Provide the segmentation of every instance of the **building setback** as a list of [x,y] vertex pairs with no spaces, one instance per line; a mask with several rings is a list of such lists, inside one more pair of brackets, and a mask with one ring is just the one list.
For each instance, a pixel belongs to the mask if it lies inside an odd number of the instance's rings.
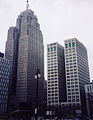
[[[37,17],[31,9],[28,9],[28,2],[27,5],[27,9],[20,14],[17,19],[16,26],[9,29],[7,42],[6,43],[6,58],[10,60],[11,62],[11,73],[10,88],[9,86],[10,90],[9,92],[10,96],[16,96],[17,102],[20,103],[26,103],[31,105],[35,105],[36,101],[36,88],[37,82],[35,78],[35,75],[38,68],[40,71],[41,76],[39,80],[38,86],[39,100],[39,104],[42,104],[43,102],[44,92],[43,94],[44,86],[44,52],[43,37],[42,33],[40,29],[40,25],[39,25]],[[14,98],[12,97],[10,97],[10,99]],[[13,100],[9,100],[11,101]]]
[[81,107],[79,108],[82,108],[82,112],[84,113],[85,107],[85,98],[84,89],[84,85],[90,82],[89,69],[88,63],[87,50],[84,45],[75,38],[70,39],[66,40],[65,41],[65,62],[66,78],[66,82],[67,98],[67,102],[72,105],[76,105]]
[[0,114],[4,114],[6,112],[7,108],[8,93],[9,79],[10,65],[10,64],[9,60],[7,60],[3,58],[4,54],[0,53]]
[[47,105],[58,105],[62,102],[66,101],[66,93],[65,89],[66,91],[65,75],[65,68],[64,53],[64,47],[62,46],[58,43],[51,43],[53,44],[48,44],[47,47],[47,74],[48,78],[47,87]]

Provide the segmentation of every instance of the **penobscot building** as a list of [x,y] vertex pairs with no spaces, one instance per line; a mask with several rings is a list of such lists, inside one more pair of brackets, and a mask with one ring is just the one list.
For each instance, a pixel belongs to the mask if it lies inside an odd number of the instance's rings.
[[65,102],[66,100],[66,88],[65,73],[65,64],[64,51],[64,47],[62,46],[58,43],[51,43],[53,44],[48,44],[47,47],[47,74],[48,78],[47,85],[47,105],[51,106],[54,105],[59,105],[62,103],[60,102]]
[[38,83],[38,88],[39,104],[42,104],[43,100],[44,78],[44,52],[43,37],[42,33],[40,29],[40,25],[39,25],[37,17],[31,9],[28,9],[28,2],[27,4],[27,9],[20,14],[17,19],[16,26],[14,27],[10,27],[8,33],[8,38],[6,44],[6,48],[5,57],[9,60],[10,60],[11,67],[9,87],[9,106],[16,103],[16,102],[21,103],[27,103],[30,105],[35,105],[36,103],[36,92],[37,80],[35,79],[35,75],[38,68],[40,71],[41,76]]
[[70,39],[66,40],[65,41],[65,62],[66,78],[66,84],[67,96],[67,100],[68,104],[80,106],[80,107],[83,111],[84,113],[85,107],[85,102],[84,102],[85,100],[84,85],[89,83],[90,81],[89,69],[88,62],[87,50],[84,45],[75,38]]

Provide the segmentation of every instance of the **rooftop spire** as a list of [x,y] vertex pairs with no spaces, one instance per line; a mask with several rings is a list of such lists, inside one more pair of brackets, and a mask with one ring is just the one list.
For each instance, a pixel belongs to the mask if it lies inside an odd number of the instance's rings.
[[27,0],[26,9],[30,8],[29,7],[29,1]]

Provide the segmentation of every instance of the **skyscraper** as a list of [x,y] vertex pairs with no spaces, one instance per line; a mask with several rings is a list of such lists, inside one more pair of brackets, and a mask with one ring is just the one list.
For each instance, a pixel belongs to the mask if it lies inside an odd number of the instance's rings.
[[[67,97],[67,101],[69,104],[78,105],[78,106],[80,105],[81,107],[85,107],[85,101],[84,103],[85,99],[84,90],[84,85],[90,82],[89,70],[88,61],[87,50],[84,45],[75,38],[70,39],[66,40],[65,41],[65,61],[66,77],[66,81]],[[83,108],[82,110],[84,110]]]
[[[38,83],[39,105],[40,104],[42,104],[43,100],[44,79],[44,52],[43,37],[42,33],[40,29],[40,24],[39,26],[38,20],[36,16],[32,10],[28,8],[29,6],[27,0],[27,9],[20,14],[17,19],[16,26],[9,29],[7,42],[6,45],[6,58],[11,60],[11,76],[15,74],[15,78],[12,77],[10,83],[10,92],[16,96],[18,103],[27,103],[35,105],[36,101],[36,87],[37,83],[35,79],[35,74],[38,68],[40,71],[41,76]],[[14,91],[11,90],[14,89]]]
[[10,66],[10,61],[6,59],[3,58],[4,54],[2,53],[0,53],[0,115],[5,113],[7,109],[7,104],[8,96],[8,92],[9,80]]
[[58,43],[51,43],[53,44],[48,44],[47,47],[47,73],[48,77],[47,88],[47,105],[58,105],[62,102],[65,102],[66,100],[66,87],[65,72],[65,67],[64,52],[64,47],[62,46]]

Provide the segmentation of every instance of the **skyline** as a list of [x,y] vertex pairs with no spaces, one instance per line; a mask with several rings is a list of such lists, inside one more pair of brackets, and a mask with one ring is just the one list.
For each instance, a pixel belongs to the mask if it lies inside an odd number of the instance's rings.
[[[43,32],[45,49],[45,57],[46,55],[46,44],[58,41],[61,45],[64,45],[64,40],[67,39],[75,37],[85,45],[88,51],[89,64],[90,72],[90,76],[91,80],[93,79],[93,75],[92,71],[93,69],[93,65],[92,61],[93,57],[92,51],[93,51],[92,45],[93,31],[92,33],[93,25],[93,12],[92,14],[93,8],[93,4],[92,0],[84,0],[80,1],[68,0],[58,0],[56,3],[56,0],[51,0],[51,3],[49,0],[45,1],[41,0],[29,0],[30,8],[34,11],[37,16],[38,17],[42,32]],[[0,38],[1,36],[0,45],[0,52],[4,52],[5,50],[5,42],[7,39],[7,33],[10,26],[15,26],[16,22],[16,19],[19,14],[26,9],[26,0],[19,0],[21,1],[16,0],[15,2],[11,0],[4,0],[6,1],[0,0],[0,16],[1,20],[0,25],[2,29],[0,32]],[[10,14],[6,14],[6,12],[8,13]],[[45,66],[45,70],[46,72],[46,68]],[[7,23],[6,21],[7,19]],[[10,18],[12,19],[9,19]]]

